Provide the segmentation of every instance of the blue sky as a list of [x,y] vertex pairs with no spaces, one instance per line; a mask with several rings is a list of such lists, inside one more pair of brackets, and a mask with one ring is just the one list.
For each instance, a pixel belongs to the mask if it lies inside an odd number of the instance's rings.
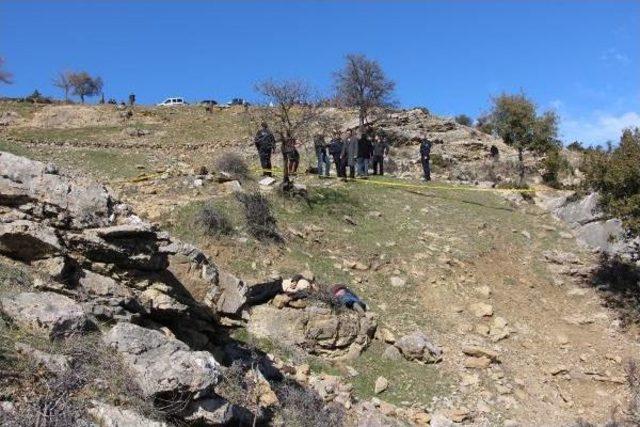
[[331,90],[331,73],[341,66],[345,53],[359,52],[378,60],[391,78],[397,82],[397,98],[403,107],[423,106],[440,115],[468,114],[474,118],[487,109],[492,95],[523,90],[543,109],[555,108],[562,118],[561,135],[567,142],[577,138],[592,145],[617,138],[622,127],[640,124],[640,1],[481,1],[381,2],[312,1],[288,2],[122,1],[47,2],[0,0],[0,55],[6,59],[5,68],[14,74],[14,85],[0,87],[0,95],[20,97],[37,89],[46,94],[62,96],[50,81],[60,69],[85,70],[103,77],[106,97],[124,98],[133,90],[141,103],[156,103],[168,96],[183,96],[192,101],[213,98],[224,102],[232,97],[255,98],[254,83],[267,78],[301,78],[322,92]]

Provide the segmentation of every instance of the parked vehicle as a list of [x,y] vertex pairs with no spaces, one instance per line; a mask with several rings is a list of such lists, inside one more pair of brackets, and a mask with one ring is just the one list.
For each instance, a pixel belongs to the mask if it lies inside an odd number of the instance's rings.
[[188,103],[184,101],[184,99],[180,97],[175,97],[171,98],[167,98],[162,102],[156,105],[159,106],[173,106],[188,105]]
[[200,105],[205,106],[214,106],[218,104],[217,101],[213,100],[202,100],[200,103]]
[[241,98],[233,98],[232,100],[227,103],[227,105],[232,106],[240,105],[241,106],[247,106],[251,105],[245,100]]

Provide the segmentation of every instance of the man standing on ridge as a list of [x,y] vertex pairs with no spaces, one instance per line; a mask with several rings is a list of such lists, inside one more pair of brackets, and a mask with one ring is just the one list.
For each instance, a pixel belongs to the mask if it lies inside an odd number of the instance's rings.
[[426,137],[422,139],[419,150],[420,152],[421,162],[423,170],[423,176],[422,181],[431,181],[430,170],[430,152],[432,144],[430,140]]
[[383,135],[376,135],[375,140],[373,147],[373,175],[384,175],[384,157],[389,155],[389,146],[386,139]]
[[355,178],[355,173],[356,159],[358,147],[358,137],[354,133],[352,129],[347,129],[347,136],[343,146],[340,157],[342,163],[341,165],[344,170],[343,180],[346,180],[346,167],[349,167],[349,178]]
[[346,175],[345,168],[341,160],[341,154],[344,144],[339,134],[337,132],[333,138],[330,142],[328,150],[329,150],[329,154],[333,157],[334,163],[336,167],[337,175],[339,177],[345,177]]
[[261,166],[263,170],[263,176],[272,176],[271,167],[271,157],[276,148],[275,138],[269,129],[266,122],[262,122],[261,128],[257,133],[254,140],[255,145],[259,155]]
[[328,177],[330,174],[330,167],[331,163],[327,151],[327,146],[324,135],[319,133],[314,136],[314,147],[317,159],[317,172],[319,177],[323,176]]
[[371,132],[368,128],[362,135],[358,142],[357,154],[357,158],[358,176],[364,178],[368,178],[369,161],[371,158],[373,150],[373,147],[371,139]]

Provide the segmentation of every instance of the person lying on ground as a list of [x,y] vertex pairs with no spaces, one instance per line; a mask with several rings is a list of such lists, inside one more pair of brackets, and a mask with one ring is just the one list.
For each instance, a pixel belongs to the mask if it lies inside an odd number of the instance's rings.
[[335,300],[342,305],[343,305],[360,313],[364,313],[366,310],[366,306],[364,302],[352,291],[344,285],[338,284],[331,287],[331,292]]

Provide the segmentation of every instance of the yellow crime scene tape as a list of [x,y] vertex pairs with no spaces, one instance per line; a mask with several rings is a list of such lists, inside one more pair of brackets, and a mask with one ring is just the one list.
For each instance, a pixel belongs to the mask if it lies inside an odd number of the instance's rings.
[[[416,189],[433,190],[460,191],[498,192],[535,193],[536,189],[510,189],[488,188],[483,188],[464,186],[446,186],[430,184],[414,184],[395,181],[388,181],[388,177],[382,180],[375,176],[369,175],[368,179],[358,178],[349,178],[347,182],[353,182],[391,187]],[[284,176],[283,171],[279,168],[266,169],[258,168],[253,168],[253,172],[270,172],[276,176]],[[306,172],[293,174],[291,176],[308,175],[312,175],[317,176],[317,174]],[[323,176],[322,179],[340,179],[335,176]]]
[[[427,190],[460,191],[497,192],[535,193],[536,189],[511,189],[489,188],[482,188],[466,186],[448,186],[429,184],[414,184],[396,181],[389,181],[389,178],[382,179],[370,175],[368,179],[358,178],[349,178],[347,182],[354,182],[381,186],[412,189]],[[137,176],[133,178],[117,180],[107,181],[108,184],[137,183],[147,181],[163,175],[163,173],[152,173]],[[252,172],[270,172],[276,176],[284,176],[282,168],[263,169],[259,168],[252,168]],[[317,176],[317,174],[306,172],[293,174],[291,176],[306,175],[312,175]],[[340,179],[335,176],[323,176],[322,179]]]

